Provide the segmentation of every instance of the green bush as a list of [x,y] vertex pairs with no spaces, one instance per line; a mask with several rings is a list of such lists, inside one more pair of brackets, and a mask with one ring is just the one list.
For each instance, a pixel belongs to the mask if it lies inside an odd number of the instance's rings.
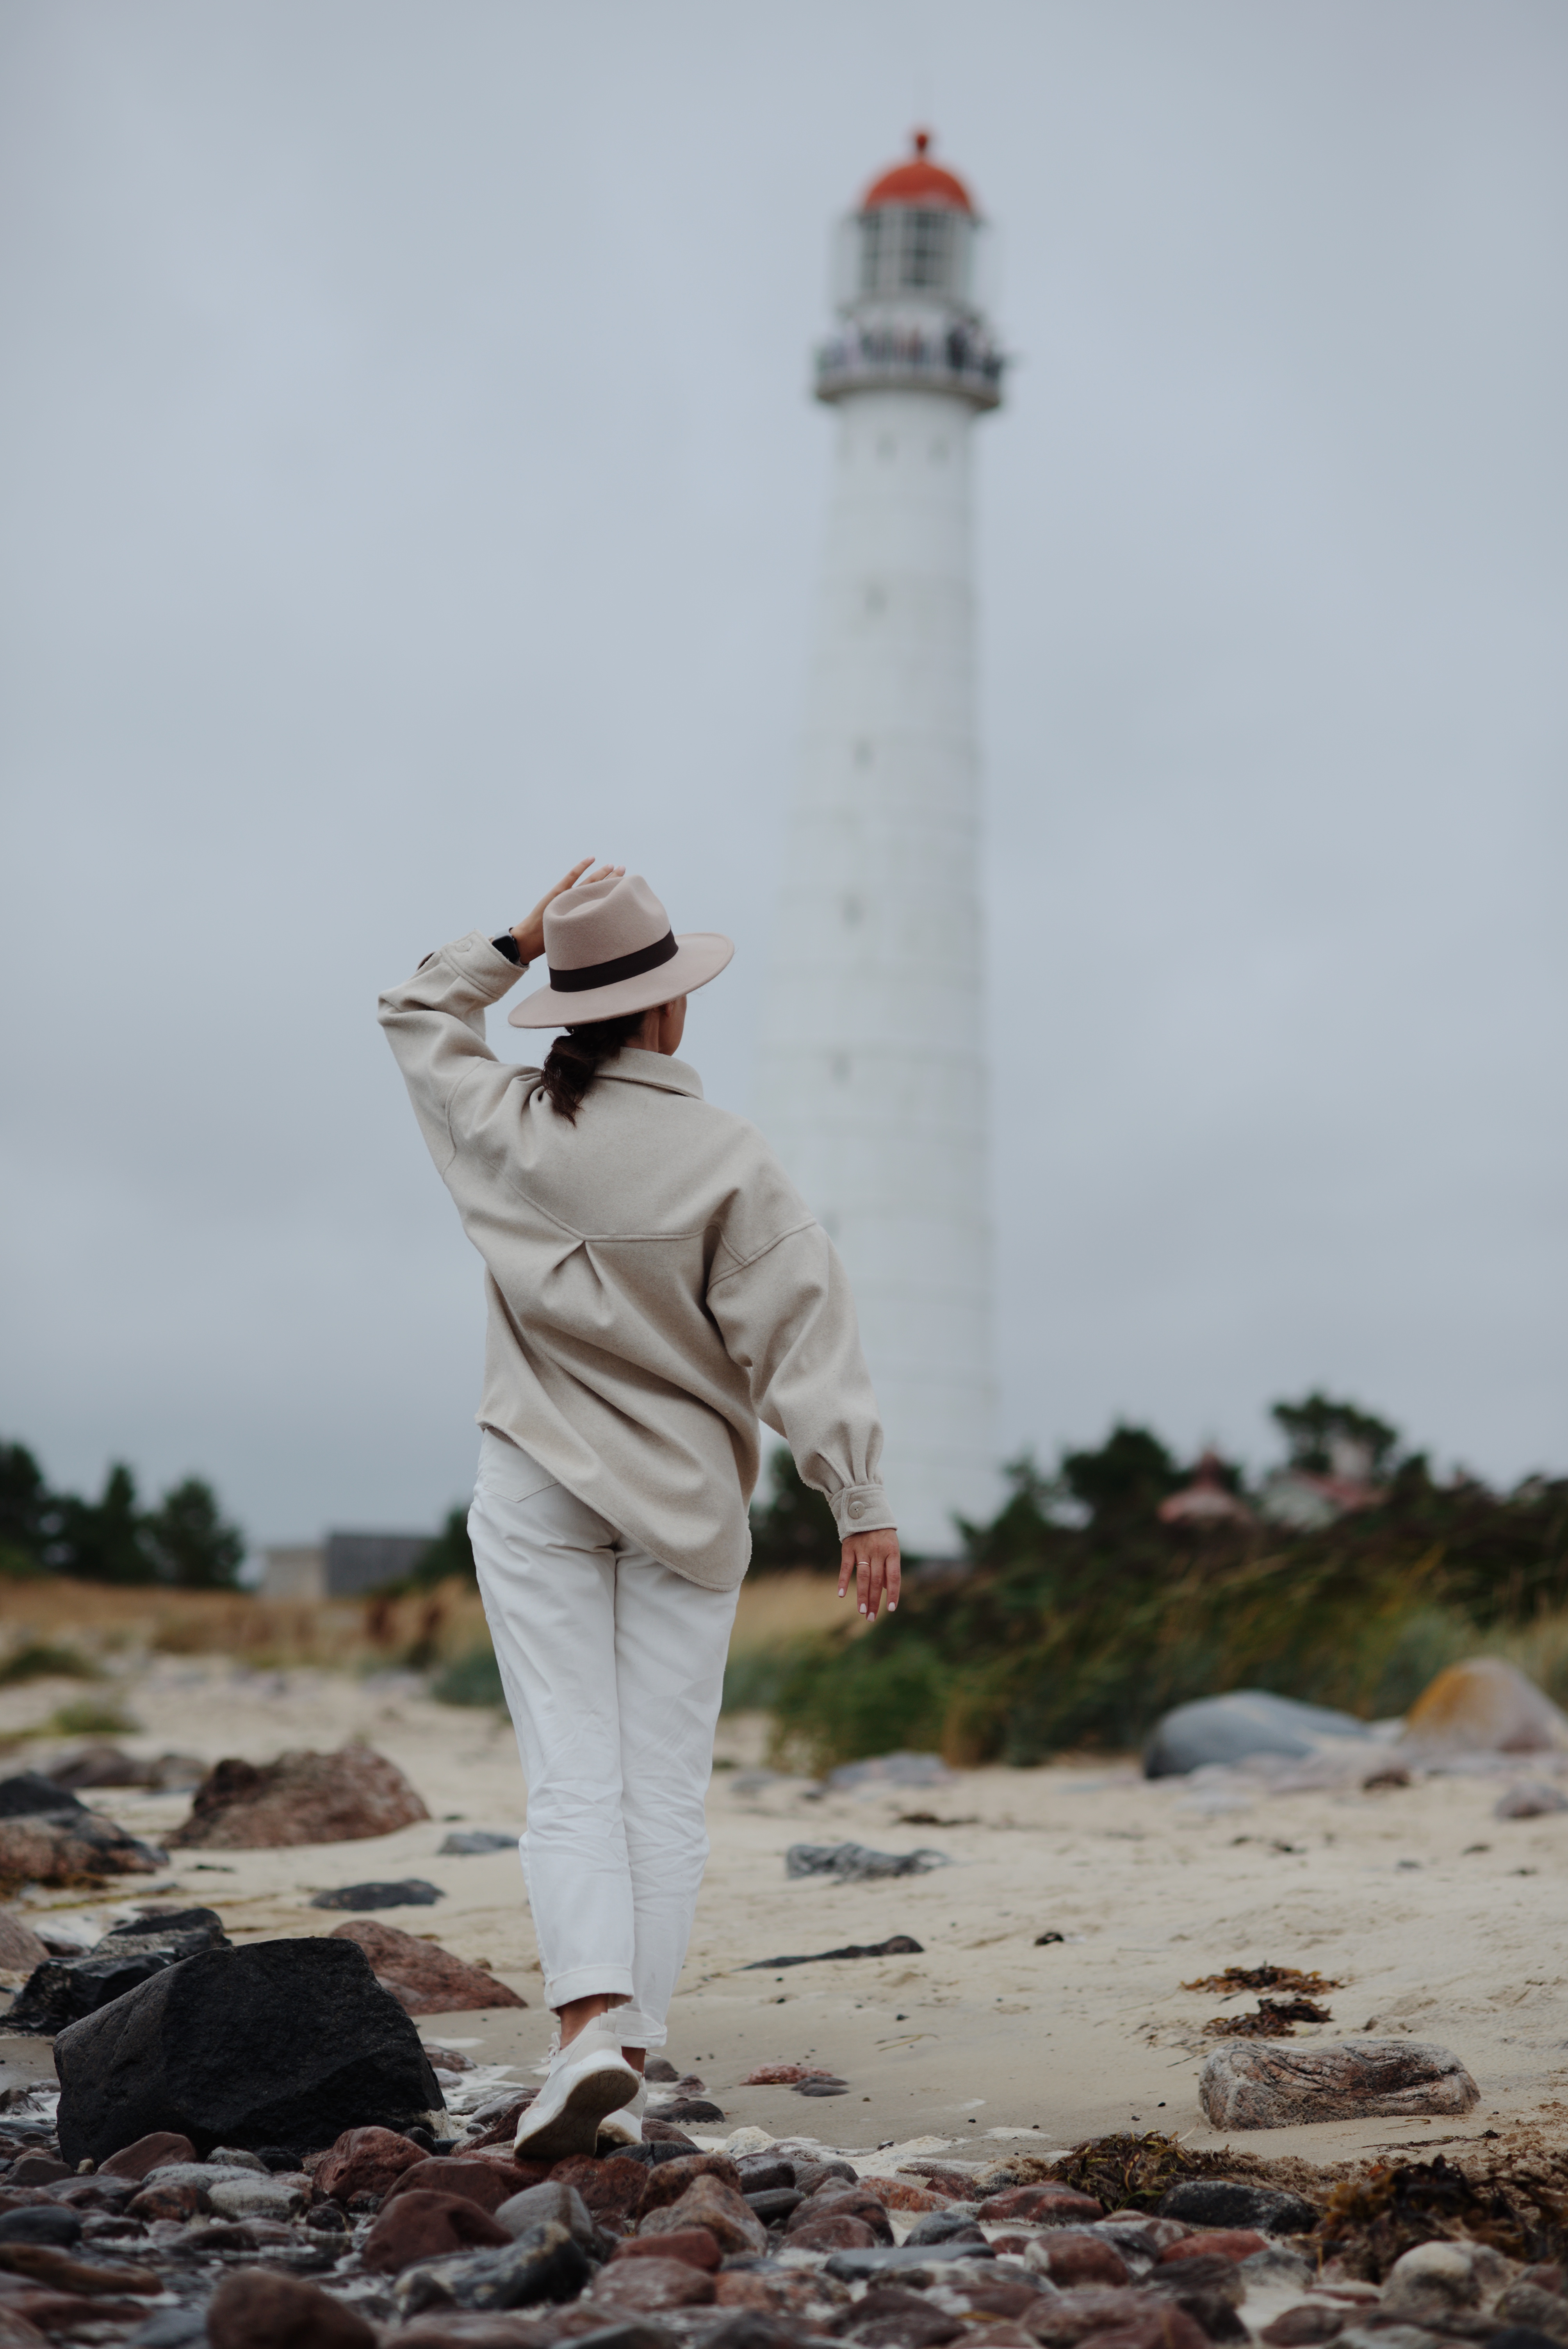
[[53,1733],[68,1736],[137,1734],[143,1725],[122,1708],[88,1700],[79,1700],[57,1708],[48,1725]]
[[431,1684],[431,1694],[439,1701],[453,1705],[503,1707],[505,1697],[499,1669],[491,1646],[487,1642],[448,1665]]
[[91,1681],[102,1677],[98,1666],[75,1648],[34,1641],[19,1648],[0,1661],[0,1686],[14,1685],[44,1677],[62,1677]]

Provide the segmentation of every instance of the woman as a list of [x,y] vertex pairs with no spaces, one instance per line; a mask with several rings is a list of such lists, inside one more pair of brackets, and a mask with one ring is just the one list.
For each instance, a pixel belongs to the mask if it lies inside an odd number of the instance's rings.
[[[480,1588],[529,1789],[521,1861],[558,2037],[546,2082],[521,2121],[517,2151],[550,2160],[641,2137],[645,2051],[662,2044],[707,1852],[704,1805],[730,1628],[749,1552],[748,1506],[759,1467],[758,1417],[788,1440],[803,1477],[830,1499],[841,1541],[841,1597],[853,1576],[861,1614],[899,1599],[899,1547],[878,1470],[882,1437],[845,1276],[835,1252],[754,1127],[705,1102],[696,1072],[678,1059],[689,992],[719,975],[734,948],[715,933],[673,936],[665,909],[641,877],[584,861],[500,938],[474,933],[430,957],[379,1008],[428,1143],[486,1268],[488,1330],[478,1482],[469,1523]],[[540,1071],[497,1062],[484,1041],[484,1013],[543,951],[552,981],[510,1013],[513,1026],[563,1029]]]

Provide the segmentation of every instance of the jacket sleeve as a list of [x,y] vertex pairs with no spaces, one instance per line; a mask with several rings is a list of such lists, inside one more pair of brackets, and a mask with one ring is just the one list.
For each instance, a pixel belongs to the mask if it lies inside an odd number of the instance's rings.
[[445,1174],[456,1154],[458,1123],[471,1127],[500,1101],[518,1076],[515,1066],[497,1061],[485,1040],[485,1009],[504,996],[521,976],[522,966],[511,960],[483,933],[476,931],[428,957],[409,979],[379,998],[378,1016],[405,1079],[420,1127],[438,1170]]
[[748,1375],[753,1405],[764,1422],[788,1440],[803,1480],[829,1499],[841,1538],[896,1524],[879,1475],[882,1432],[845,1269],[824,1230],[809,1217],[746,1260],[733,1261],[722,1247],[708,1283],[707,1302],[731,1358]]

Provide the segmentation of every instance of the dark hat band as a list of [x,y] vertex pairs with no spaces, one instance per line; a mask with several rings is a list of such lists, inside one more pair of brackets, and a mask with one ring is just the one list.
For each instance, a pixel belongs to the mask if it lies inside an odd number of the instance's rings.
[[673,932],[669,932],[650,947],[594,965],[568,969],[549,966],[552,990],[566,993],[586,991],[641,975],[674,959],[678,950]]

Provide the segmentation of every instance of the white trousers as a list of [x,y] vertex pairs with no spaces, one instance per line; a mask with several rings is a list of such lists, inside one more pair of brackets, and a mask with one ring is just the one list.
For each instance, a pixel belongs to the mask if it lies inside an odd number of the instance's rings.
[[686,1953],[707,1851],[705,1804],[737,1591],[710,1592],[668,1568],[572,1495],[522,1449],[486,1430],[469,1526],[480,1592],[528,1785],[527,1829],[519,1844],[550,2007],[598,1993],[628,2002],[615,2012],[622,2044],[655,2048],[666,2040],[665,2015]]

